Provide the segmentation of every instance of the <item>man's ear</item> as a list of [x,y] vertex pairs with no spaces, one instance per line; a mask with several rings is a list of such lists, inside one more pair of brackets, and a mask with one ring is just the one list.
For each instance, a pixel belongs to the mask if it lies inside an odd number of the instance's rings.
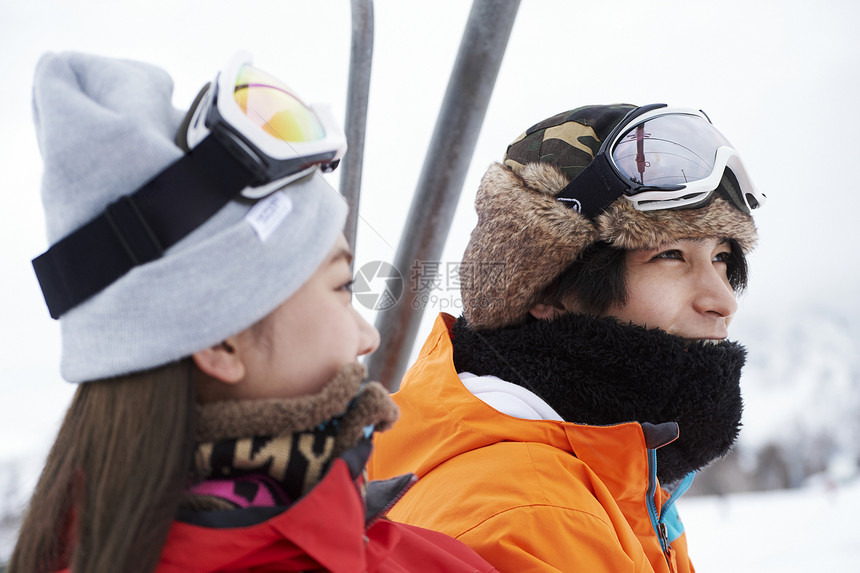
[[219,344],[192,354],[192,358],[199,370],[213,379],[230,384],[235,384],[241,381],[245,375],[245,366],[237,350],[235,340],[229,339]]
[[551,320],[566,313],[565,307],[542,303],[536,303],[528,312],[537,319]]

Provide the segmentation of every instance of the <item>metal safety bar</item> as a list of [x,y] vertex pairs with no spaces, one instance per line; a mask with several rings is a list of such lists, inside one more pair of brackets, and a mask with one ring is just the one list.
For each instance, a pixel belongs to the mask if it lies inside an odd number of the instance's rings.
[[[519,6],[519,0],[474,0],[429,147],[396,255],[394,266],[404,274],[416,272],[417,262],[438,260],[442,253],[467,172]],[[382,338],[378,351],[367,358],[367,365],[370,378],[381,382],[393,391],[398,388],[413,346],[423,313],[422,304],[413,305],[420,293],[407,287],[413,282],[405,276],[404,296],[392,307],[379,313],[376,324]]]
[[346,112],[345,132],[349,149],[341,162],[339,189],[350,207],[344,230],[345,237],[354,253],[360,200],[360,194],[371,70],[373,50],[374,21],[372,0],[351,0],[351,15],[352,27],[349,76]]

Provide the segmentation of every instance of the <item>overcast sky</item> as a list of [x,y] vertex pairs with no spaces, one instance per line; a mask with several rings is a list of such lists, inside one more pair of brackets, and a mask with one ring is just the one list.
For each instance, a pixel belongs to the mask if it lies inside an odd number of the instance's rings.
[[[771,200],[755,218],[761,233],[760,249],[751,256],[751,284],[736,325],[791,313],[800,305],[817,304],[857,309],[860,258],[855,245],[858,162],[856,141],[860,126],[856,102],[860,88],[860,42],[856,35],[860,4],[853,0],[602,1],[523,0],[520,8],[442,261],[458,262],[476,219],[472,205],[479,177],[517,135],[542,118],[585,104],[623,102],[642,104],[658,102],[703,109],[743,155],[754,182]],[[31,0],[0,5],[0,58],[2,133],[0,148],[5,203],[0,210],[0,369],[3,393],[0,403],[0,458],[22,454],[50,438],[73,389],[58,378],[59,328],[48,316],[29,262],[47,247],[39,193],[40,159],[31,121],[30,94],[33,69],[41,52],[70,49],[149,61],[166,68],[176,80],[175,105],[183,109],[237,47],[254,53],[257,65],[282,79],[308,100],[330,102],[339,118],[344,115],[349,54],[350,13],[348,0],[225,2],[221,0],[65,1]],[[422,2],[375,0],[375,45],[356,267],[373,260],[392,261],[471,3],[465,0]],[[456,302],[453,292],[439,292],[438,307],[429,309],[419,336],[423,338],[436,311]]]

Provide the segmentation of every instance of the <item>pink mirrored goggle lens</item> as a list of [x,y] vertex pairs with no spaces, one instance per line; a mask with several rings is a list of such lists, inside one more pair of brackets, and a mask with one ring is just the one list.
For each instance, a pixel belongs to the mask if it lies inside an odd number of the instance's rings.
[[721,147],[732,147],[726,138],[702,117],[683,114],[669,114],[650,119],[632,128],[622,136],[612,150],[612,160],[625,177],[640,185],[658,187],[684,185],[707,178],[714,169],[717,150]]

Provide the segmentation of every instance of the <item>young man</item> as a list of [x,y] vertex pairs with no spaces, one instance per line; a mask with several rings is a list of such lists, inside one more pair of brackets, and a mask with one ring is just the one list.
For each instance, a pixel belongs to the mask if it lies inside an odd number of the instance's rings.
[[738,435],[742,405],[738,383],[746,350],[724,339],[747,275],[745,256],[757,241],[750,210],[765,201],[753,188],[736,152],[701,112],[654,106],[588,106],[559,114],[534,126],[509,146],[503,163],[490,166],[481,183],[476,203],[479,219],[463,258],[463,317],[441,316],[395,397],[403,419],[393,431],[377,437],[377,449],[370,466],[374,479],[414,470],[421,479],[388,513],[392,518],[442,531],[463,541],[502,571],[693,571],[675,501],[689,486],[694,472],[728,451]]

